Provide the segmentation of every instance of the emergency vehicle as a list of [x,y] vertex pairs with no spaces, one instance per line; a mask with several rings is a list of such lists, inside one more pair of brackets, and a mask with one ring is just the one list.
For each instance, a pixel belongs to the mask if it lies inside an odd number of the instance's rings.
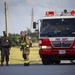
[[55,64],[59,64],[61,60],[75,60],[75,10],[73,10],[69,12],[66,11],[68,10],[63,10],[65,11],[60,14],[62,15],[56,15],[56,12],[52,11],[48,11],[46,12],[46,16],[39,20],[38,21],[36,24],[36,22],[33,22],[33,28],[36,28],[36,26],[38,23],[39,27],[39,46],[40,48],[39,53],[42,60],[42,62],[44,65]]

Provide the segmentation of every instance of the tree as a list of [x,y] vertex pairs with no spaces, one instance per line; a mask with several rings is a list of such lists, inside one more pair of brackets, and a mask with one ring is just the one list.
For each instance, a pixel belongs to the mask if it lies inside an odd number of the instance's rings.
[[30,29],[28,27],[26,31],[25,29],[25,33],[27,33],[29,35],[32,33]]
[[31,32],[31,31],[28,27],[27,30],[25,32],[30,36],[31,40],[33,43],[38,42],[38,34],[39,36],[38,32]]
[[[20,44],[19,40],[20,36],[20,34],[17,34],[13,33],[15,34],[9,33],[9,36],[12,42],[12,46],[19,46]],[[34,43],[38,42],[38,32],[33,32],[33,34],[29,28],[28,27],[26,31],[25,31],[28,35],[29,36],[30,36],[32,42]]]
[[9,36],[12,42],[12,46],[18,46],[19,45],[18,41],[19,42],[20,35],[18,34],[11,34],[10,32]]

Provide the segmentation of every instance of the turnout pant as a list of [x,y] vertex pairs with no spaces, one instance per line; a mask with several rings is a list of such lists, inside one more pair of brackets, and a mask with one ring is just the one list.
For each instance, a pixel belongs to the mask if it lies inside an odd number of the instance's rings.
[[23,50],[23,51],[22,55],[25,62],[29,63],[29,57],[30,51],[28,47],[27,49]]
[[24,59],[25,61],[25,59],[29,59],[29,57],[30,51],[28,47],[27,49],[21,50],[23,51],[22,55]]

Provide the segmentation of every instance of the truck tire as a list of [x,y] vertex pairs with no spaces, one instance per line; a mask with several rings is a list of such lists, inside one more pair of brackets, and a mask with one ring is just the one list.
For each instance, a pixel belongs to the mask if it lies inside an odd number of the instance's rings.
[[60,64],[60,60],[56,60],[55,63],[56,64]]
[[50,60],[50,64],[54,64],[54,62],[51,58]]
[[43,65],[50,65],[50,58],[47,56],[42,56],[42,59],[41,57]]

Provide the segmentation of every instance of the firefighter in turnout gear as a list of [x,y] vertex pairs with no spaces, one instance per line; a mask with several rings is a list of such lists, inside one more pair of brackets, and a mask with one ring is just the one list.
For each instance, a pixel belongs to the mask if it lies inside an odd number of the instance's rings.
[[3,35],[4,35],[1,39],[1,66],[3,66],[4,58],[6,58],[6,66],[9,66],[9,62],[8,64],[9,61],[9,58],[11,45],[11,41],[9,37],[7,37],[7,35],[6,31],[3,31]]
[[30,44],[30,40],[28,36],[22,31],[21,30],[20,36],[21,34],[20,41],[20,50],[22,51],[22,55],[24,60],[24,66],[28,66],[30,62],[29,58],[30,50],[29,48]]

